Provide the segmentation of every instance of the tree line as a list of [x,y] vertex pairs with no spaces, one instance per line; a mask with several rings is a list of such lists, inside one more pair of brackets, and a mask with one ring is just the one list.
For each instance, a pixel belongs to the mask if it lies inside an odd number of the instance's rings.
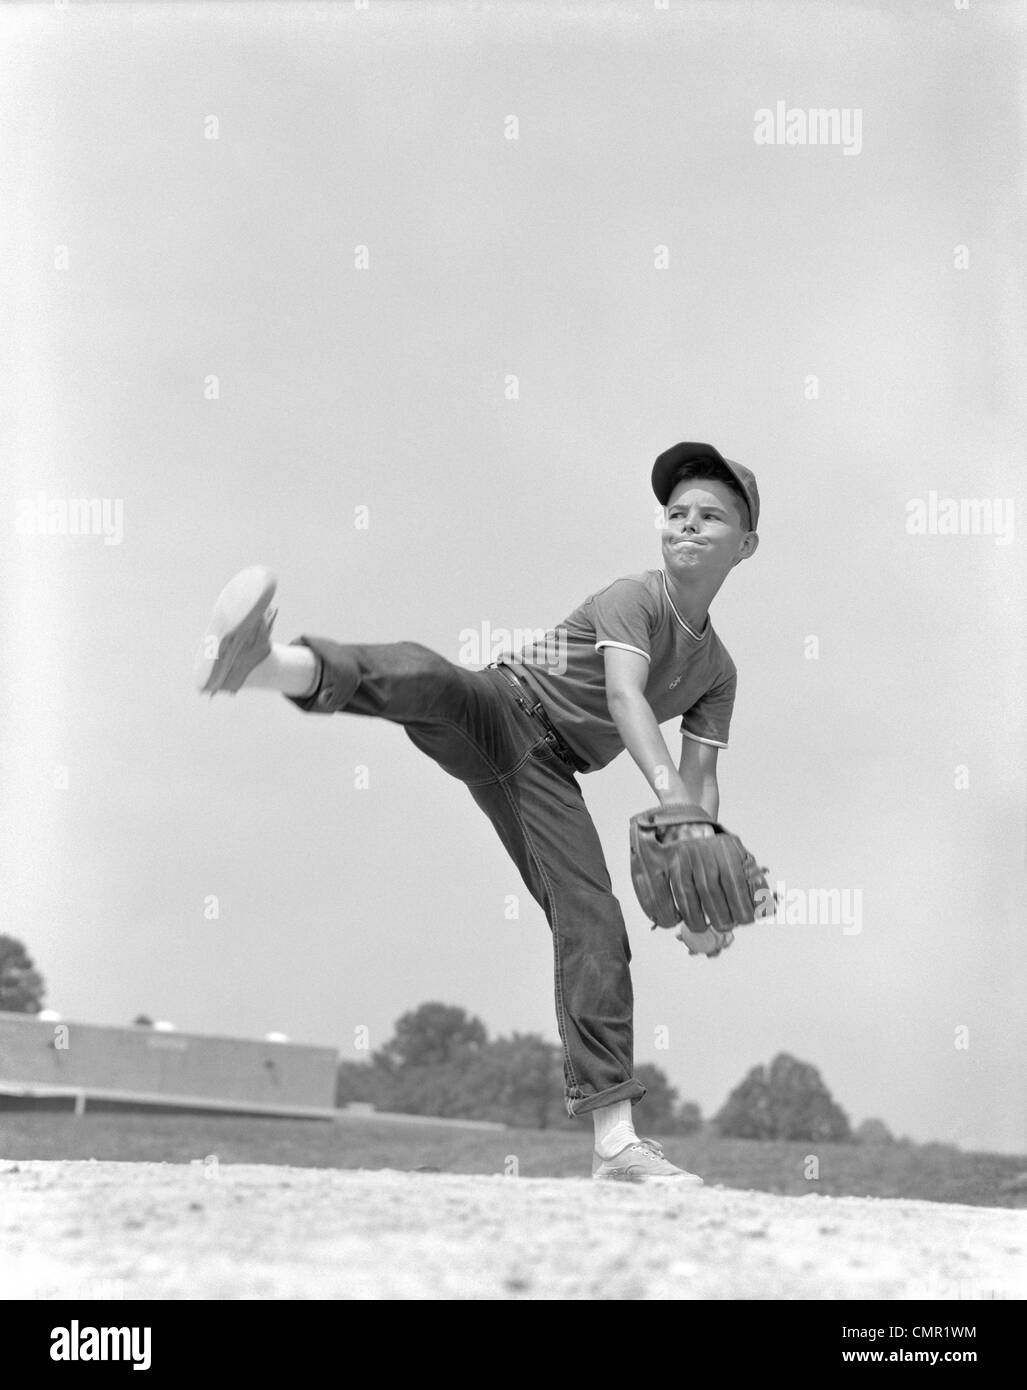
[[[341,1061],[338,1072],[337,1105],[360,1101],[393,1112],[499,1121],[518,1127],[547,1128],[565,1120],[561,1049],[537,1034],[521,1033],[490,1039],[482,1021],[456,1006],[430,1001],[398,1019],[393,1036],[365,1062]],[[844,1141],[854,1137],[846,1114],[833,1099],[816,1068],[782,1052],[767,1066],[755,1066],[731,1093],[710,1122],[721,1135],[741,1138],[804,1140],[821,1142]],[[692,1134],[704,1126],[700,1108],[694,1101],[683,1100],[664,1071],[653,1063],[640,1063],[634,1073],[648,1089],[640,1113],[645,1129],[667,1134]]]
[[[340,1107],[351,1102],[369,1103],[383,1111],[497,1121],[513,1126],[544,1129],[566,1121],[561,1049],[538,1034],[520,1033],[490,1038],[482,1021],[458,1007],[432,1001],[402,1015],[391,1038],[365,1062],[342,1060],[338,1068],[336,1102]],[[721,1135],[741,1138],[833,1142],[857,1138],[870,1143],[892,1143],[892,1135],[881,1120],[865,1120],[856,1134],[815,1067],[782,1052],[767,1066],[752,1067],[709,1122]],[[645,1130],[668,1134],[693,1134],[705,1125],[699,1105],[681,1097],[662,1068],[652,1063],[640,1063],[634,1073],[647,1088],[642,1114]],[[0,1011],[40,1013],[46,986],[22,942],[0,933]],[[148,1016],[138,1015],[135,1024],[150,1024]]]

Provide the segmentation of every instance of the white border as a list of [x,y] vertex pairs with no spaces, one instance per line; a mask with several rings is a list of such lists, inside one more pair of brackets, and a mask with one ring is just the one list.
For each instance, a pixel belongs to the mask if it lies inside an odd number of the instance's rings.
[[595,643],[595,650],[598,651],[607,646],[613,647],[634,652],[644,657],[651,665],[651,658],[649,654],[636,647],[608,639],[604,639]]
[[681,735],[699,743],[719,748],[725,749],[728,747],[728,743],[702,737],[694,734],[682,727],[679,731]]

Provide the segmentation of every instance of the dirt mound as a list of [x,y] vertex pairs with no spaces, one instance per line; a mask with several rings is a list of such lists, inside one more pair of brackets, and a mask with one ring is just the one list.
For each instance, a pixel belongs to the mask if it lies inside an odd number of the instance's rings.
[[23,1298],[665,1299],[670,1298],[907,1299],[1006,1299],[1027,1297],[1027,1212],[923,1202],[808,1196],[799,1198],[718,1188],[693,1189],[527,1178],[221,1164],[212,1159],[188,1165],[102,1162],[24,1162],[0,1164],[0,1296]]

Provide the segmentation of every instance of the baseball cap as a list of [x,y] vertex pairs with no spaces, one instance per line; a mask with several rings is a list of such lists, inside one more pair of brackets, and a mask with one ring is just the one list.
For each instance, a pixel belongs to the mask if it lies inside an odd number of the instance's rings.
[[750,529],[755,530],[758,524],[760,503],[755,477],[752,471],[745,466],[724,457],[711,445],[706,443],[682,442],[673,446],[659,455],[655,462],[652,473],[652,484],[655,495],[661,504],[665,506],[671,494],[674,475],[683,464],[705,460],[712,460],[724,466],[737,481],[748,502],[751,522]]

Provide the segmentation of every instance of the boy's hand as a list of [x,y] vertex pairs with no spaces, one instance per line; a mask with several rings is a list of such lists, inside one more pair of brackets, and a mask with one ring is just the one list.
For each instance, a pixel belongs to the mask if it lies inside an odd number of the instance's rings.
[[701,933],[693,931],[683,922],[676,934],[677,939],[685,944],[690,955],[704,955],[714,958],[734,942],[734,931],[721,932],[711,927]]
[[[734,939],[733,931],[720,931],[710,925],[701,932],[691,930],[686,923],[682,921],[675,937],[685,945],[690,955],[704,955],[712,958],[718,955],[732,944]],[[682,823],[674,827],[673,832],[675,838],[711,838],[717,833],[712,823],[696,821]]]
[[639,901],[654,926],[679,927],[678,936],[692,954],[715,956],[733,943],[732,928],[763,916],[770,891],[762,871],[736,836],[727,833],[702,808],[692,804],[657,808],[633,817],[630,826],[632,878]]

